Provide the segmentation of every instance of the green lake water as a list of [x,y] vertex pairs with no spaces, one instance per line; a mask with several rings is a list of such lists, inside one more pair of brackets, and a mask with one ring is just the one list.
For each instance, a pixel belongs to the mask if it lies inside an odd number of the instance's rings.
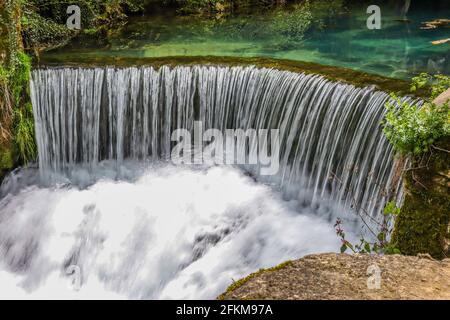
[[380,30],[369,30],[365,23],[369,15],[366,11],[367,6],[359,5],[341,10],[339,14],[327,19],[323,28],[313,25],[301,39],[292,37],[288,33],[279,31],[274,25],[276,21],[275,13],[236,15],[225,18],[221,17],[207,18],[179,16],[173,13],[157,14],[131,17],[126,25],[109,34],[106,42],[87,38],[76,40],[65,48],[44,54],[44,58],[55,58],[71,60],[95,56],[133,57],[206,56],[263,57],[304,61],[349,68],[366,72],[395,78],[406,79],[420,72],[450,74],[450,43],[434,45],[430,41],[450,38],[450,25],[431,30],[421,30],[422,22],[440,18],[450,18],[450,12],[445,5],[437,10],[426,6],[416,8],[412,6],[406,16],[408,21],[399,21],[399,12],[393,8],[381,6],[382,25]]

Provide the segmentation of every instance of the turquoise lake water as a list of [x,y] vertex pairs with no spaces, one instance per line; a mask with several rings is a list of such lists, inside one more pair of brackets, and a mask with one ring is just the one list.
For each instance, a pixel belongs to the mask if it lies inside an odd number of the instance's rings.
[[238,15],[226,18],[221,17],[205,18],[180,16],[173,13],[158,14],[132,17],[126,25],[109,35],[106,42],[86,39],[82,41],[76,40],[68,47],[47,53],[46,57],[63,56],[81,58],[85,56],[148,57],[183,56],[209,56],[264,57],[314,62],[326,65],[345,67],[394,78],[407,79],[420,72],[450,74],[450,42],[434,46],[431,41],[450,38],[450,25],[430,30],[421,30],[422,22],[440,18],[450,18],[450,9],[431,9],[426,6],[418,8],[412,6],[406,16],[407,21],[400,21],[400,12],[394,8],[381,6],[381,30],[369,30],[366,25],[366,21],[369,16],[366,12],[367,6],[360,5],[349,8],[344,8],[330,18],[325,19],[323,29],[313,24],[301,38],[292,37],[288,32],[279,31],[274,13]]

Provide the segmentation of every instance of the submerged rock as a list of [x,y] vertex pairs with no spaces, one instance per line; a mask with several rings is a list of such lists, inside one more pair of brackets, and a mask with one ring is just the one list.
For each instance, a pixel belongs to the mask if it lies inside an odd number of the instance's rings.
[[[272,269],[262,270],[232,284],[226,292],[218,298],[220,299],[341,299],[450,299],[450,259],[445,259],[441,261],[434,260],[428,255],[411,256],[393,255],[343,254],[328,253],[310,255],[298,260],[285,263]],[[376,281],[376,272],[380,272],[379,282]]]

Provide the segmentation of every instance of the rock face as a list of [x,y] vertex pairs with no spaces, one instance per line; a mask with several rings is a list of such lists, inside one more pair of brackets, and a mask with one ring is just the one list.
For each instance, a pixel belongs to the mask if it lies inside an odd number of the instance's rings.
[[[433,102],[437,105],[442,105],[447,102],[450,101],[450,88],[440,94]],[[450,38],[446,40],[449,40],[450,42]]]
[[[232,285],[219,299],[345,299],[450,299],[450,259],[445,259],[441,261],[433,260],[428,254],[416,257],[396,255],[390,255],[382,256],[378,255],[354,254],[356,255],[328,253],[311,255],[298,260],[285,263],[280,267],[260,271]],[[379,270],[380,278],[378,283],[376,274]]]
[[450,163],[448,153],[450,146],[450,137],[445,137],[436,143],[436,148],[422,158],[412,158],[411,167],[416,169],[405,172],[403,176],[404,190],[405,197],[401,210],[395,221],[395,225],[391,240],[392,245],[399,249],[402,254],[413,256],[422,253],[427,253],[437,259],[450,258],[450,249],[448,245],[450,238]]

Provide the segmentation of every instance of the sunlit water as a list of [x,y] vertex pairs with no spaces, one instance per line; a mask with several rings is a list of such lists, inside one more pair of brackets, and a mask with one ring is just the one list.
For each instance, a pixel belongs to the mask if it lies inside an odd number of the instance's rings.
[[99,57],[106,56],[129,57],[204,56],[263,57],[314,62],[326,65],[345,67],[394,78],[407,79],[420,72],[438,73],[450,74],[450,55],[449,44],[433,45],[432,41],[450,38],[450,29],[445,27],[429,30],[421,30],[422,22],[442,18],[450,18],[450,8],[442,1],[436,1],[434,6],[431,2],[426,5],[413,1],[406,17],[407,21],[401,21],[399,9],[389,5],[381,5],[381,30],[368,30],[366,23],[368,17],[366,4],[356,4],[349,7],[344,7],[326,21],[323,29],[313,28],[307,31],[303,39],[291,39],[288,34],[274,29],[275,20],[271,13],[244,15],[206,19],[178,16],[171,14],[155,14],[131,18],[126,26],[110,34],[107,41],[101,44],[96,37],[93,41],[76,40],[68,47],[58,51],[52,51],[42,56],[43,60],[56,58],[61,61],[81,60],[85,57]]
[[[0,206],[0,298],[54,298],[58,299],[103,298],[119,299],[123,298],[146,299],[175,298],[213,299],[234,281],[262,267],[267,267],[311,253],[335,251],[339,248],[339,241],[334,234],[333,221],[320,218],[310,208],[303,208],[295,201],[285,201],[274,188],[259,183],[239,170],[231,167],[176,167],[170,164],[123,165],[119,168],[103,162],[96,171],[96,176],[81,168],[74,174],[79,180],[72,183],[61,177],[48,184],[40,183],[37,170],[31,169],[17,171],[3,183]],[[348,237],[355,238],[350,231]]]

